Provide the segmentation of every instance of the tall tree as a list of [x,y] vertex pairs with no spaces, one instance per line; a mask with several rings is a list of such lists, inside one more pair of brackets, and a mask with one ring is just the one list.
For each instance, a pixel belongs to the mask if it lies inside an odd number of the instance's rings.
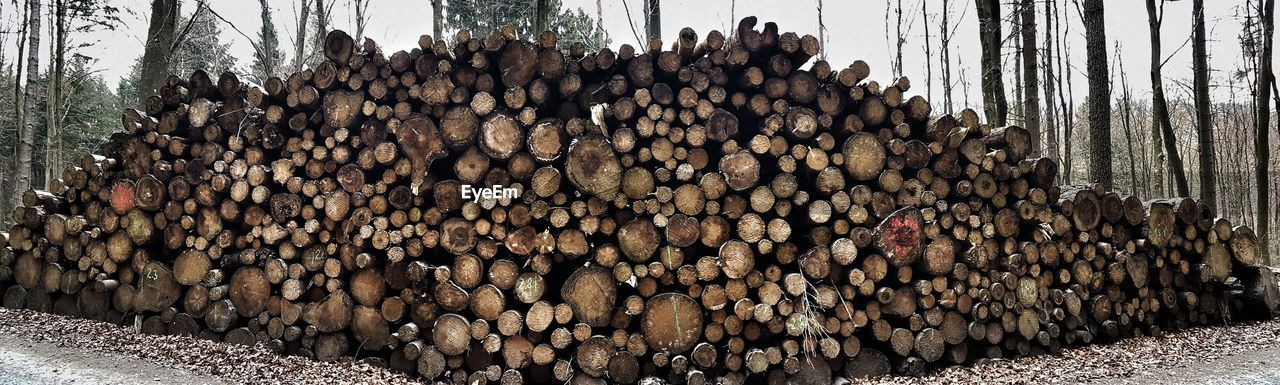
[[431,3],[433,11],[433,34],[436,39],[444,39],[444,22],[445,22],[443,10],[444,6],[443,0],[431,0]]
[[1053,54],[1053,44],[1052,40],[1054,27],[1052,14],[1056,0],[1046,0],[1044,27],[1045,32],[1044,43],[1044,54],[1041,58],[1041,63],[1044,73],[1045,107],[1045,117],[1044,121],[1047,134],[1045,145],[1048,156],[1052,159],[1059,159],[1056,118],[1056,108],[1054,99],[1055,87],[1055,78],[1052,58]]
[[[1209,71],[1207,63],[1206,33],[1204,23],[1203,0],[1193,0],[1193,35],[1192,39],[1193,51],[1193,83],[1199,148],[1200,188],[1200,194],[1201,204],[1207,205],[1212,213],[1217,213],[1216,164],[1213,131],[1210,112],[1209,85]],[[1265,84],[1259,84],[1259,91],[1268,92],[1270,88]],[[1269,97],[1263,97],[1259,105],[1266,107]]]
[[1161,31],[1164,8],[1164,0],[1150,0],[1146,0],[1150,34],[1151,56],[1151,65],[1150,74],[1153,98],[1153,126],[1158,126],[1159,135],[1153,135],[1153,141],[1159,141],[1155,147],[1156,151],[1161,151],[1160,143],[1163,143],[1163,156],[1157,155],[1156,167],[1161,167],[1159,159],[1167,160],[1169,171],[1174,180],[1177,196],[1190,196],[1189,186],[1182,160],[1178,152],[1176,137],[1172,127],[1169,110],[1163,87],[1162,68],[1164,64],[1161,52]]
[[647,37],[658,37],[659,39],[662,37],[661,30],[661,13],[660,0],[645,0],[644,4],[645,8],[645,21]]
[[894,67],[893,77],[896,78],[901,77],[903,72],[903,50],[902,48],[905,42],[905,39],[902,27],[903,27],[903,17],[902,0],[896,0],[896,9],[895,11],[897,20],[896,25],[895,43],[896,47],[895,52],[896,57],[894,61]]
[[[200,3],[194,13],[180,22],[184,36],[178,38],[164,73],[171,74],[184,78],[196,70],[203,70],[214,76],[226,71],[234,71],[238,61],[230,52],[230,43],[221,42],[221,26],[217,15],[203,3]],[[134,67],[129,76],[121,81],[117,91],[122,100],[145,99],[138,86],[141,78],[141,60]],[[255,49],[259,46],[255,42]]]
[[315,31],[311,40],[312,52],[315,60],[308,63],[313,65],[323,57],[322,52],[324,52],[323,45],[329,31],[332,18],[331,12],[334,0],[316,0],[313,11],[315,18]]
[[[930,29],[926,27],[924,33],[924,47],[926,71],[926,97],[930,100],[935,100],[933,97],[933,62],[927,59],[933,56],[930,34],[929,33]],[[921,1],[920,16],[927,19],[929,15],[927,2]],[[819,21],[821,21],[821,6],[819,6]],[[820,36],[822,31],[820,29]]]
[[1024,89],[1022,111],[1024,123],[1032,138],[1032,151],[1036,153],[1040,152],[1042,138],[1040,125],[1039,88],[1038,72],[1036,59],[1037,55],[1035,9],[1035,0],[1022,0],[1021,12],[1022,62]]
[[141,63],[141,73],[138,88],[138,102],[142,103],[148,95],[152,95],[164,82],[178,36],[177,28],[180,11],[180,4],[178,0],[152,0],[150,22],[144,52]]
[[18,151],[11,200],[11,207],[16,208],[21,204],[21,195],[32,187],[33,169],[32,163],[35,145],[36,119],[34,115],[41,92],[41,86],[38,79],[39,69],[39,56],[41,29],[41,19],[40,15],[42,8],[40,0],[27,0],[27,42],[26,67],[27,79],[23,97],[23,124],[18,129]]
[[949,0],[942,0],[941,20],[939,34],[941,69],[941,78],[943,89],[943,102],[945,106],[944,110],[947,115],[953,113],[953,101],[952,92],[954,87],[951,76],[952,72],[951,68],[950,43],[954,31],[948,27],[950,14]]
[[[818,0],[817,3],[818,28],[819,36],[818,36],[821,49],[819,56],[820,60],[827,60],[827,51],[826,47],[827,43],[826,33],[827,29],[824,22],[824,7],[823,0]],[[930,85],[932,80],[930,79]]]
[[593,31],[593,40],[600,46],[605,46],[605,33],[603,27],[603,11],[602,0],[596,0],[596,16]]
[[970,86],[969,79],[966,74],[966,68],[963,62],[963,56],[959,56],[957,59],[957,63],[959,67],[959,76],[963,99],[963,105],[970,105]]
[[536,0],[535,20],[533,32],[534,34],[538,34],[544,31],[548,30],[548,22],[550,10],[549,7],[549,0]]
[[[1013,92],[1012,91],[1013,100],[1011,110],[1017,119],[1016,124],[1021,126],[1025,126],[1025,116],[1022,116],[1024,104],[1024,96],[1022,60],[1020,54],[1022,51],[1022,39],[1019,37],[1021,25],[1021,14],[1017,9],[1021,3],[1014,3],[1014,11],[1011,15],[1011,27],[1008,36],[1004,39],[1013,43],[1013,65],[1012,74],[1014,79]],[[1008,119],[1008,124],[1015,124],[1013,119]]]
[[1272,60],[1274,21],[1274,0],[1259,0],[1257,12],[1261,26],[1262,51],[1259,53],[1258,82],[1256,97],[1255,132],[1256,132],[1255,149],[1256,162],[1255,171],[1257,194],[1257,215],[1256,228],[1263,251],[1263,261],[1270,266],[1269,252],[1270,248],[1268,243],[1270,218],[1270,181],[1268,177],[1270,150],[1270,140],[1269,136],[1271,112],[1268,102],[1271,96],[1272,85],[1275,80],[1272,68]]
[[1060,111],[1063,119],[1063,128],[1061,137],[1062,147],[1062,182],[1070,184],[1074,173],[1073,160],[1073,152],[1068,149],[1067,144],[1072,143],[1076,117],[1075,112],[1076,103],[1074,103],[1073,72],[1070,68],[1071,46],[1069,40],[1071,24],[1069,19],[1064,25],[1061,19],[1062,12],[1058,12],[1055,3],[1054,22],[1056,27],[1055,42],[1059,54],[1055,59],[1055,67],[1059,69],[1059,76],[1056,78]]
[[1005,125],[1008,107],[1004,90],[1003,75],[1001,68],[1001,52],[1003,37],[1001,31],[1000,0],[975,0],[979,20],[981,51],[982,88],[984,104],[984,110],[988,123],[998,126]]
[[251,76],[262,85],[269,77],[282,75],[283,53],[279,47],[279,40],[274,21],[267,0],[260,0],[262,27],[258,34],[258,42],[255,46],[254,60],[250,68]]
[[[17,136],[26,125],[25,120],[26,116],[24,106],[24,90],[22,80],[24,69],[24,61],[26,53],[25,46],[28,36],[29,26],[26,22],[30,15],[29,2],[25,1],[14,1],[15,9],[21,4],[22,12],[17,15],[19,25],[16,38],[17,58],[11,65],[14,76],[10,79],[13,83],[7,85],[12,87],[12,100],[14,125],[13,137],[7,136],[8,132],[0,131],[5,140],[4,147],[4,152],[16,155],[20,141]],[[5,157],[0,157],[4,161],[0,166],[14,170],[13,176],[8,173],[0,173],[0,181],[4,181],[0,192],[8,193],[9,199],[0,200],[0,213],[8,213],[12,211],[13,205],[20,202],[16,188],[16,175],[18,168],[16,159]],[[0,225],[10,223],[11,217],[6,215],[0,215]]]
[[356,29],[355,40],[356,44],[361,44],[363,42],[364,32],[371,15],[368,12],[368,8],[372,2],[371,0],[352,0],[351,5],[355,14],[355,20],[354,20]]
[[301,7],[297,13],[297,32],[294,41],[294,53],[292,67],[293,72],[301,71],[306,65],[308,61],[307,48],[309,45],[307,44],[308,32],[308,27],[310,23],[311,4],[310,0],[300,0]]
[[61,168],[63,147],[61,145],[62,128],[59,109],[62,99],[61,94],[65,86],[65,57],[67,41],[67,0],[54,0],[50,5],[50,12],[53,16],[50,27],[50,65],[47,81],[47,91],[45,107],[45,145],[44,178],[43,185],[48,186],[54,178],[60,177],[60,172],[55,172]]
[[1084,0],[1083,19],[1086,36],[1086,48],[1089,97],[1088,103],[1089,113],[1089,177],[1091,181],[1099,183],[1108,188],[1113,187],[1111,139],[1110,131],[1111,115],[1109,80],[1107,62],[1104,7],[1103,0]]
[[1127,72],[1122,62],[1121,47],[1119,41],[1116,41],[1115,66],[1120,73],[1121,85],[1121,97],[1119,101],[1121,105],[1122,121],[1128,158],[1128,174],[1130,185],[1129,193],[1135,195],[1139,195],[1139,186],[1137,174],[1137,168],[1136,151],[1133,138],[1132,122],[1133,118],[1132,96],[1131,91],[1127,82]]

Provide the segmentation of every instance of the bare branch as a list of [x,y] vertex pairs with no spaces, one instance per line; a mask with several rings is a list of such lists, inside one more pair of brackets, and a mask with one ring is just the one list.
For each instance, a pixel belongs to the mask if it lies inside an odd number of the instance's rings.
[[181,31],[174,40],[170,48],[170,52],[176,51],[177,48],[184,42],[194,23],[194,22],[201,12],[208,9],[208,4],[203,0],[197,2],[197,8]]
[[626,0],[622,0],[623,7],[626,12],[628,24],[633,32],[633,36],[637,41],[639,47],[646,47],[645,40],[641,39],[635,27],[632,16],[630,12],[629,6]]

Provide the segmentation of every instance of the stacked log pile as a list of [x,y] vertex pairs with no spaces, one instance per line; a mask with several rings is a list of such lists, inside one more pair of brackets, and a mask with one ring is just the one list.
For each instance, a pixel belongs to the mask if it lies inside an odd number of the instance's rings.
[[830,383],[835,378],[919,371],[934,365],[1057,351],[1063,347],[1227,320],[1239,311],[1275,305],[1274,284],[1258,284],[1259,247],[1252,230],[1213,218],[1192,199],[1141,201],[1093,185],[1055,186],[1056,163],[1032,155],[1031,137],[1023,128],[982,126],[973,110],[937,118],[922,96],[907,97],[910,81],[872,82],[865,62],[838,69],[821,60],[805,67],[819,51],[818,41],[748,17],[728,36],[715,30],[701,39],[687,27],[665,51],[661,41],[588,53],[577,43],[564,48],[550,32],[525,42],[510,28],[479,37],[461,31],[451,45],[424,35],[415,49],[385,55],[378,45],[334,31],[323,44],[326,60],[315,67],[256,87],[231,74],[173,77],[139,110],[127,110],[102,154],[85,157],[45,191],[28,191],[3,242],[0,266],[4,305],[127,323],[149,333],[188,334],[328,360],[354,358],[453,383],[634,383],[646,378],[672,383]]

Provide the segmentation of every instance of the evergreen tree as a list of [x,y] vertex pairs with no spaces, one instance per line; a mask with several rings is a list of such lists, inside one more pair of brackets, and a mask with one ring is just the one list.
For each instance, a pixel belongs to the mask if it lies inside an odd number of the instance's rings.
[[62,116],[63,131],[59,138],[54,138],[55,142],[60,141],[66,152],[64,156],[67,161],[76,162],[85,155],[99,150],[98,146],[105,141],[112,132],[118,129],[120,111],[124,106],[117,95],[113,93],[106,81],[91,68],[92,60],[81,56],[76,56],[67,63],[67,82],[65,92],[66,101],[59,111]]
[[266,0],[260,0],[261,8],[261,19],[264,27],[258,32],[258,42],[254,45],[255,49],[254,60],[249,69],[249,74],[252,80],[259,84],[265,84],[265,80],[273,76],[283,76],[283,69],[284,53],[279,47],[279,41],[278,36],[269,7]]
[[[459,30],[469,30],[474,35],[484,35],[491,31],[507,25],[513,25],[521,38],[533,38],[542,31],[533,31],[536,20],[536,2],[524,0],[452,0],[445,2],[447,37]],[[606,35],[602,43],[595,38],[596,21],[579,8],[573,10],[563,9],[561,0],[550,0],[547,5],[554,13],[549,19],[549,26],[560,38],[561,46],[565,47],[575,42],[580,42],[587,46],[588,50],[595,50],[607,46],[610,40]]]
[[[234,70],[238,60],[230,54],[230,43],[223,43],[220,39],[221,28],[217,17],[207,10],[200,10],[195,13],[193,21],[189,16],[184,18],[178,23],[185,28],[190,20],[190,28],[173,53],[167,69],[168,73],[185,78],[195,71],[202,69],[215,79],[223,72]],[[121,79],[117,88],[117,94],[123,103],[136,105],[139,100],[149,95],[142,95],[139,91],[141,80],[141,58],[139,58],[126,78]]]
[[185,78],[197,69],[203,69],[215,78],[223,72],[232,70],[236,65],[236,58],[230,54],[230,43],[223,43],[220,39],[222,29],[216,16],[205,10],[193,15],[194,20],[189,20],[185,18],[178,24],[185,27],[190,22],[190,28],[182,42],[177,47],[169,64],[169,72]]
[[571,10],[565,10],[553,16],[549,23],[550,29],[554,31],[562,42],[569,43],[579,42],[585,45],[588,52],[596,51],[609,46],[611,40],[608,36],[607,32],[602,35],[603,41],[598,40],[596,26],[596,20],[587,15],[581,7]]

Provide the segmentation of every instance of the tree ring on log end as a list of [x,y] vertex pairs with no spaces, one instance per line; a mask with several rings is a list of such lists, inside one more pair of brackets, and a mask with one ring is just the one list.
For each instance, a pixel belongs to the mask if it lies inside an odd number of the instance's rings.
[[903,267],[911,264],[919,257],[923,235],[922,214],[918,209],[909,207],[895,211],[883,220],[876,228],[873,235],[875,245],[894,267]]
[[641,325],[646,343],[653,349],[674,354],[680,354],[692,348],[698,341],[703,331],[703,320],[701,306],[694,300],[686,295],[678,293],[663,293],[651,297],[647,302],[642,316]]

